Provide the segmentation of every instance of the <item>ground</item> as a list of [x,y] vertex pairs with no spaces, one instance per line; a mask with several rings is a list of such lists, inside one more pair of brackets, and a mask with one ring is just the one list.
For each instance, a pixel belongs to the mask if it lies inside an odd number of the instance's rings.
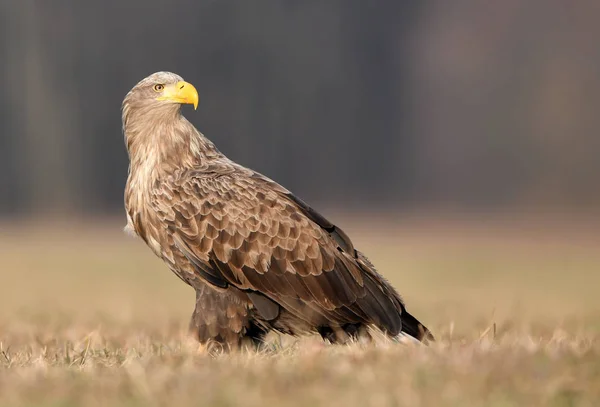
[[438,342],[429,346],[399,343],[378,337],[374,345],[327,346],[315,337],[296,339],[272,335],[265,351],[223,355],[205,352],[186,336],[186,326],[193,307],[194,293],[164,267],[141,242],[121,234],[123,223],[110,220],[95,223],[35,222],[3,224],[0,230],[0,406],[237,406],[451,406],[600,406],[600,226],[586,219],[563,221],[550,217],[471,216],[466,218],[418,216],[360,217],[347,215],[334,218],[399,290],[412,313],[420,318],[435,334]]

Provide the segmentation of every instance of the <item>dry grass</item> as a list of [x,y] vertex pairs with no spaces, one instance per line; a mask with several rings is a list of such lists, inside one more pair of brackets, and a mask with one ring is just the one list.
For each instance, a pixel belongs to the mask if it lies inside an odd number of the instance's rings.
[[593,406],[600,405],[600,249],[600,229],[588,223],[575,224],[505,221],[474,223],[470,221],[425,222],[418,219],[396,223],[340,221],[355,241],[404,295],[411,311],[425,322],[440,340],[429,348],[379,339],[374,346],[326,346],[314,338],[295,339],[274,337],[264,352],[214,356],[203,353],[184,335],[194,295],[138,242],[121,235],[119,223],[106,222],[104,226],[49,224],[42,227],[6,225],[0,235],[0,406],[144,406],[148,405],[281,406],[319,405],[336,406]]

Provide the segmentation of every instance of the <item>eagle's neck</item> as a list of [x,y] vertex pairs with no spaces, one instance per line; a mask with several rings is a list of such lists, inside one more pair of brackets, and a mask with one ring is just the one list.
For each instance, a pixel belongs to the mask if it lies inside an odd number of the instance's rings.
[[146,181],[152,183],[158,179],[172,175],[176,170],[180,171],[200,167],[207,162],[221,155],[212,143],[196,130],[194,126],[177,111],[170,114],[124,118],[124,130],[126,143],[130,161],[130,174],[137,174]]
[[126,202],[130,208],[143,208],[152,190],[157,184],[171,177],[176,177],[186,170],[204,167],[208,163],[222,156],[211,142],[195,129],[193,125],[180,114],[178,110],[172,114],[157,115],[155,111],[153,115],[123,116],[123,127],[130,163],[126,191]]

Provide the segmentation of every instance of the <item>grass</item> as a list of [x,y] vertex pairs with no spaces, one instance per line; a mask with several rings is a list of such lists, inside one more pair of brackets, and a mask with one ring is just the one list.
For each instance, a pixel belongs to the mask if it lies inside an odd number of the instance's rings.
[[315,337],[297,339],[272,335],[267,350],[226,355],[203,354],[185,334],[194,299],[193,291],[178,280],[140,242],[122,235],[120,223],[111,221],[93,224],[36,223],[3,225],[0,230],[0,407],[7,406],[261,406],[265,405],[290,406],[318,405],[337,406],[595,406],[600,404],[600,233],[600,226],[584,221],[571,223],[501,219],[491,221],[405,218],[389,221],[346,218],[339,223],[404,296],[410,310],[431,328],[439,341],[429,347],[398,343],[379,337],[374,345],[327,346]]

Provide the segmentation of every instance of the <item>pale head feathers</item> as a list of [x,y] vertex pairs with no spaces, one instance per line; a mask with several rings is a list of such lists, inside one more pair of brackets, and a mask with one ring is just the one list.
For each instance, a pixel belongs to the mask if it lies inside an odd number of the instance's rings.
[[211,159],[224,158],[216,149],[181,113],[181,104],[158,100],[155,85],[168,85],[183,81],[182,76],[169,72],[157,72],[138,82],[127,94],[122,104],[122,119],[125,142],[130,160],[129,175],[126,191],[126,200],[142,204],[143,198],[158,179],[165,177],[177,170],[191,168]]
[[168,85],[183,81],[182,76],[169,72],[161,71],[153,74],[137,83],[125,97],[122,106],[122,119],[125,141],[130,157],[132,170],[135,164],[144,164],[159,167],[170,161],[175,166],[179,168],[195,164],[196,159],[201,161],[203,154],[214,156],[216,151],[213,144],[201,135],[190,122],[181,115],[181,104],[157,100],[156,85]]
[[138,82],[127,94],[124,99],[122,105],[122,118],[124,129],[131,119],[139,115],[147,119],[160,118],[178,113],[181,105],[165,103],[156,99],[156,91],[153,89],[155,85],[161,85],[174,84],[184,79],[180,76],[170,72],[161,71],[154,73]]

